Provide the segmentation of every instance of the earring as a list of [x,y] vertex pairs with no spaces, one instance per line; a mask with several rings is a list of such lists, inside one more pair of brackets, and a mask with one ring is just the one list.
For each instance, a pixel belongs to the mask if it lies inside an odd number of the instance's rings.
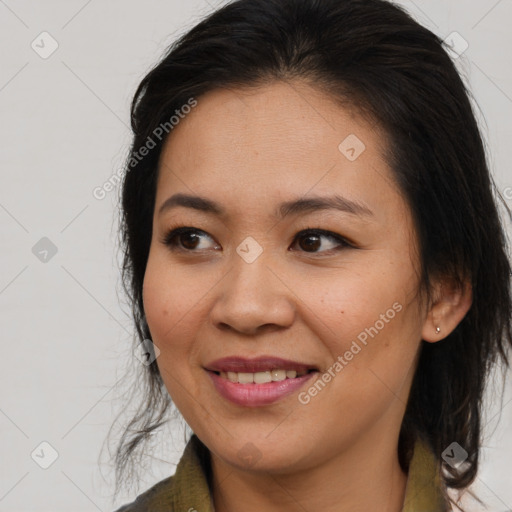
[[436,329],[436,334],[439,334],[441,330],[439,326],[437,326]]

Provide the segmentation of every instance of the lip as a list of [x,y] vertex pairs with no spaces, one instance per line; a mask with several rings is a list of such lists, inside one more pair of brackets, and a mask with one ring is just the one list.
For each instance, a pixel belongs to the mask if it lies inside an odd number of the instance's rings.
[[205,366],[205,369],[214,372],[242,372],[253,373],[265,371],[269,371],[273,369],[294,370],[298,372],[312,370],[318,371],[318,368],[313,365],[298,362],[270,356],[262,356],[255,358],[245,358],[238,356],[232,356],[219,359],[212,362]]
[[[248,359],[240,357],[229,357],[217,360],[209,364],[205,368],[216,390],[222,397],[239,406],[252,407],[258,407],[272,404],[296,392],[318,373],[318,369],[311,365],[269,356]],[[272,370],[273,369],[292,370],[301,371],[314,370],[300,377],[261,384],[246,384],[234,383],[214,372],[242,372],[253,373]]]
[[318,375],[318,372],[312,372],[296,378],[262,384],[246,384],[234,383],[225,378],[221,377],[212,371],[206,371],[213,382],[214,386],[221,396],[239,406],[254,407],[269,405],[282,399],[292,394],[298,390],[308,381],[314,376]]

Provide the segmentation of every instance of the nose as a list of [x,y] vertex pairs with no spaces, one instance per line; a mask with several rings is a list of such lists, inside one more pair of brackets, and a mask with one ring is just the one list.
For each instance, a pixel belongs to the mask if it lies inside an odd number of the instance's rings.
[[272,331],[290,327],[293,323],[296,310],[294,306],[294,295],[289,285],[286,281],[286,276],[282,275],[261,256],[255,261],[249,264],[235,254],[235,261],[229,272],[216,288],[216,300],[210,314],[213,323],[218,329],[238,332],[247,335],[254,335],[266,331]]

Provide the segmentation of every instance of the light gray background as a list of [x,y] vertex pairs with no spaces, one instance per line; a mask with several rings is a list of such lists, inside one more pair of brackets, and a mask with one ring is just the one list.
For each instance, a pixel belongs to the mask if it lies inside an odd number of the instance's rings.
[[[104,200],[96,200],[91,193],[121,167],[130,142],[129,103],[137,84],[173,40],[221,3],[210,0],[153,0],[142,2],[114,0],[32,1],[0,0],[0,170],[1,174],[0,203],[1,249],[0,302],[2,338],[0,416],[1,446],[0,483],[0,511],[110,511],[173,472],[183,448],[183,429],[179,422],[173,425],[173,435],[157,436],[154,452],[144,469],[141,484],[112,503],[113,472],[104,455],[99,463],[100,450],[115,414],[125,405],[119,398],[126,388],[114,385],[135,362],[131,352],[131,324],[119,280],[115,215],[118,190],[110,192]],[[482,127],[488,143],[495,180],[512,207],[511,128],[509,121],[512,111],[511,35],[512,1],[404,0],[403,4],[421,22],[443,38],[456,30],[470,45],[458,62],[482,111]],[[512,433],[512,393],[506,392],[499,424],[500,403],[494,400],[490,406],[483,462],[475,487],[495,511],[512,510]],[[30,45],[47,30],[60,46],[50,57],[43,59]],[[31,248],[43,237],[49,237],[59,252],[45,263],[34,255]],[[58,459],[47,469],[42,469],[30,456],[35,448],[40,460],[50,457],[51,450],[39,444],[46,440],[58,453]],[[486,510],[477,505],[470,510]]]

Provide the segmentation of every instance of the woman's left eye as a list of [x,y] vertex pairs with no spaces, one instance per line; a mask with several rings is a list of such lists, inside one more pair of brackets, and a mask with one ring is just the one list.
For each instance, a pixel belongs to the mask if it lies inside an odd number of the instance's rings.
[[[292,246],[299,245],[306,253],[327,253],[347,248],[355,247],[342,237],[332,232],[313,228],[309,228],[298,233],[295,237]],[[213,240],[206,232],[192,227],[180,227],[168,231],[161,241],[173,251],[190,252],[198,252],[208,247],[200,247],[201,240],[204,238],[209,238]],[[323,240],[327,240],[331,243],[324,243]],[[217,244],[216,249],[221,248]]]
[[313,251],[305,250],[305,252],[319,252],[316,250],[326,244],[322,244],[322,239],[326,239],[331,241],[331,243],[326,245],[329,246],[320,252],[326,252],[337,251],[346,248],[354,247],[341,236],[331,232],[319,229],[308,229],[303,231],[302,231],[296,235],[294,242],[301,240],[306,241],[306,243],[301,245],[302,248],[313,249]]

